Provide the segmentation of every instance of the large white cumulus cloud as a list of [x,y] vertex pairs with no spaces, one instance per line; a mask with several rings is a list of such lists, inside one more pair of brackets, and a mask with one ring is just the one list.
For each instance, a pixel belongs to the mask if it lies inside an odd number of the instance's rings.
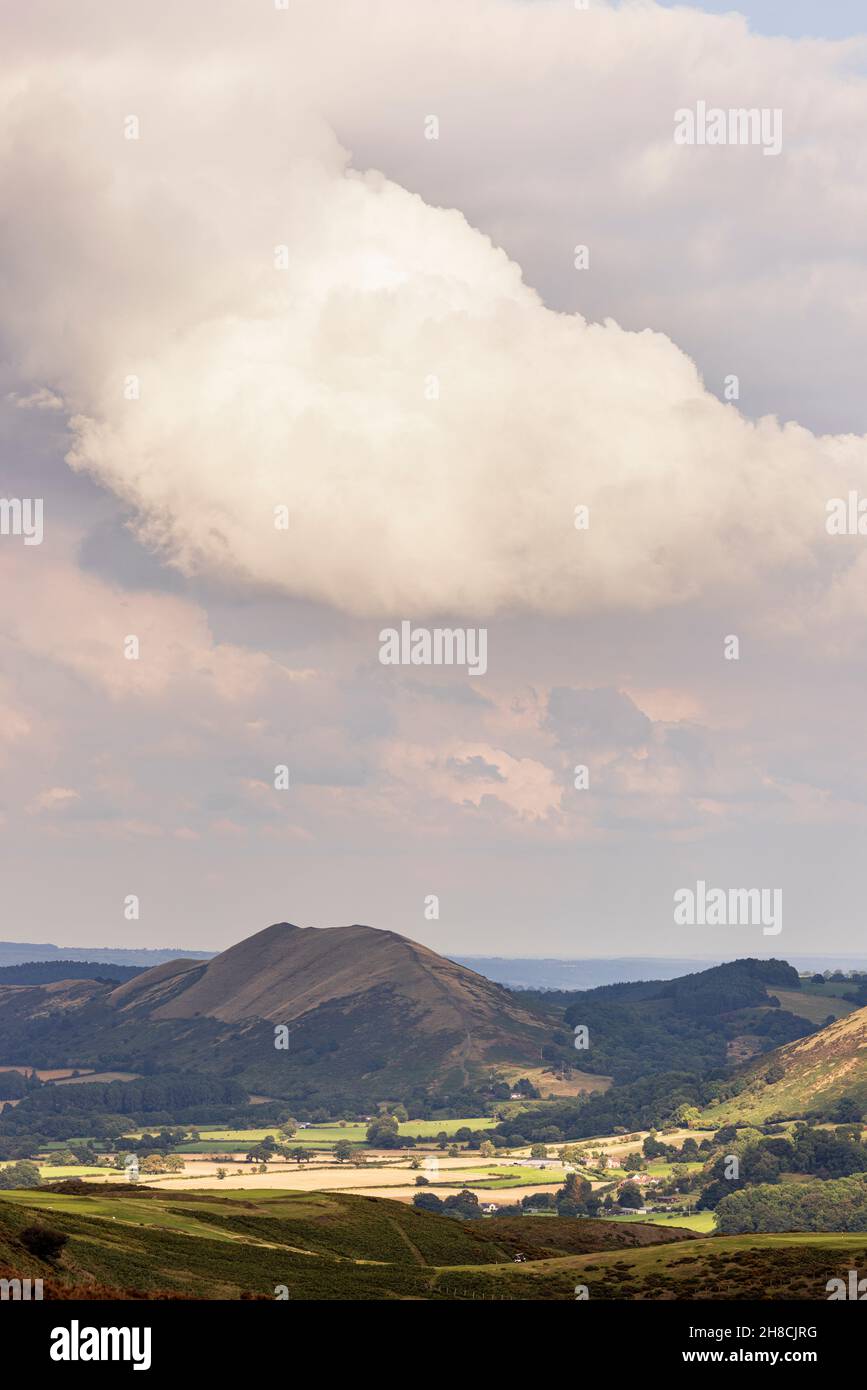
[[[215,571],[242,583],[321,600],[358,614],[489,613],[507,609],[565,613],[615,607],[643,609],[739,591],[760,580],[820,588],[846,556],[832,549],[823,528],[825,499],[864,479],[867,447],[860,438],[821,438],[769,418],[753,424],[705,390],[693,362],[666,337],[552,312],[523,281],[519,268],[454,210],[435,207],[375,172],[355,170],[331,129],[329,103],[310,76],[311,33],[327,32],[330,10],[299,9],[299,43],[265,54],[261,24],[234,32],[205,55],[178,45],[153,58],[130,47],[28,59],[4,84],[0,175],[11,214],[0,231],[10,284],[4,341],[30,388],[57,391],[67,404],[74,436],[69,458],[128,502],[141,535],[187,573]],[[142,121],[139,140],[123,139],[123,119],[132,112]],[[289,531],[274,528],[274,508],[289,507]],[[572,524],[577,505],[590,508],[589,531]],[[127,400],[123,383],[134,375],[141,397]],[[352,31],[376,46],[377,25]],[[274,248],[286,246],[287,269],[275,268]]]

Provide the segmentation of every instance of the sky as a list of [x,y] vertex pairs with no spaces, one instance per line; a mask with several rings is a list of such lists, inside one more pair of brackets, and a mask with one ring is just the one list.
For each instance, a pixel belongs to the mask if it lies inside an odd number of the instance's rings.
[[[744,16],[756,33],[773,36],[785,35],[795,38],[807,37],[833,39],[844,39],[864,33],[867,28],[863,6],[859,0],[752,0],[736,5],[723,0],[704,0],[693,7],[708,14],[721,15],[737,12]],[[676,8],[675,0],[665,0],[667,7]]]
[[[828,532],[828,504],[867,489],[867,176],[867,43],[855,5],[750,5],[743,15],[646,3],[576,7],[561,0],[443,0],[435,6],[295,0],[290,8],[228,0],[152,4],[35,0],[26,8],[0,4],[0,303],[0,496],[43,503],[42,543],[0,533],[0,842],[5,940],[218,949],[280,919],[317,927],[360,922],[401,932],[447,954],[712,957],[863,950],[866,537]],[[677,113],[699,106],[780,112],[781,147],[677,143]],[[676,921],[676,893],[709,888],[781,893],[780,927]],[[485,666],[382,663],[383,634],[403,628],[485,633]]]

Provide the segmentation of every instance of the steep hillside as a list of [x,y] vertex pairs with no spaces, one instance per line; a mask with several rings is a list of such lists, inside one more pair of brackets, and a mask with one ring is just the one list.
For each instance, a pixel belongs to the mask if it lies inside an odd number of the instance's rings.
[[733,1122],[759,1122],[779,1113],[787,1118],[828,1111],[841,1101],[850,1100],[862,1114],[867,1108],[867,1008],[861,1008],[809,1036],[788,1044],[754,1063],[745,1073],[746,1084],[739,1094],[709,1107],[703,1112],[702,1123],[718,1125]]
[[[541,1048],[551,1037],[551,1021],[527,1009],[502,987],[397,934],[359,925],[329,929],[301,928],[281,922],[241,942],[209,961],[179,960],[163,963],[115,988],[92,981],[0,989],[0,1060],[54,1062],[59,1058],[132,1070],[172,1064],[238,1078],[265,1094],[290,1097],[322,1093],[370,1098],[398,1096],[414,1085],[463,1088],[498,1065],[538,1064]],[[279,1026],[287,1027],[288,1048],[275,1046]]]
[[[253,1017],[287,1024],[319,1008],[384,987],[424,1010],[426,1031],[492,1027],[496,1034],[507,1020],[521,1028],[535,1023],[504,988],[396,933],[358,925],[327,929],[305,928],[283,923],[272,926],[226,950],[205,965],[181,960],[158,966],[112,993],[112,1002],[121,1009],[146,1003],[155,1019],[210,1017],[236,1023]],[[172,975],[172,988],[164,987]]]

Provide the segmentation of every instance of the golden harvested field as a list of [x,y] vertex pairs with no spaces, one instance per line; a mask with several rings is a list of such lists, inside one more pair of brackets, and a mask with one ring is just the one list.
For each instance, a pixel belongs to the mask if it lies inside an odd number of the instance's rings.
[[567,1079],[558,1078],[542,1067],[535,1068],[523,1066],[518,1068],[504,1069],[503,1075],[511,1085],[523,1077],[529,1079],[544,1098],[553,1097],[560,1098],[607,1091],[612,1084],[612,1077],[576,1071]]
[[[311,1192],[332,1191],[357,1195],[386,1197],[410,1203],[419,1190],[428,1190],[443,1198],[457,1191],[458,1187],[419,1189],[414,1183],[415,1174],[404,1168],[390,1172],[385,1169],[369,1170],[347,1169],[342,1172],[335,1169],[291,1171],[281,1167],[260,1176],[247,1167],[242,1175],[229,1170],[225,1179],[217,1179],[215,1175],[199,1172],[203,1165],[196,1165],[196,1173],[174,1178],[166,1176],[148,1179],[146,1185],[179,1192],[195,1190],[219,1191],[272,1189]],[[470,1180],[466,1185],[482,1203],[510,1204],[520,1200],[522,1196],[542,1192],[556,1192],[561,1183],[494,1189],[475,1187]],[[439,1175],[444,1182],[453,1176],[459,1179],[459,1172],[446,1172]]]
[[[458,1186],[438,1187],[438,1183],[463,1184],[462,1173],[468,1174],[465,1185],[484,1203],[511,1204],[532,1193],[556,1192],[563,1180],[558,1176],[549,1183],[528,1185],[521,1181],[516,1186],[492,1189],[473,1185],[484,1176],[509,1176],[510,1165],[480,1158],[478,1153],[452,1158],[437,1155],[435,1168],[424,1162],[421,1169],[410,1169],[408,1156],[385,1153],[361,1167],[327,1161],[302,1165],[289,1162],[269,1164],[267,1173],[258,1174],[254,1164],[244,1163],[240,1154],[235,1161],[220,1162],[212,1157],[186,1156],[184,1174],[143,1176],[141,1184],[182,1193],[192,1190],[206,1189],[212,1191],[280,1189],[305,1192],[328,1191],[373,1196],[386,1196],[410,1203],[419,1190],[415,1178],[425,1175],[432,1190],[443,1198],[458,1190]],[[106,1170],[86,1180],[95,1184],[118,1181],[117,1171]],[[523,1164],[515,1173],[517,1179],[525,1173]],[[220,1168],[227,1174],[222,1180],[216,1176]]]

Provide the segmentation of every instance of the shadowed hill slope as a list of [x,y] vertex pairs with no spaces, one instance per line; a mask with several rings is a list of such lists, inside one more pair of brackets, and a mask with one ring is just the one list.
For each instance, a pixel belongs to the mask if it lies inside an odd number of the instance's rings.
[[[163,963],[117,987],[89,981],[56,983],[50,986],[0,989],[0,1061],[12,1046],[24,1058],[37,1042],[39,1066],[64,1055],[63,1065],[96,1063],[134,1071],[171,1065],[238,1078],[256,1092],[287,1097],[323,1094],[369,1098],[401,1096],[413,1085],[463,1089],[498,1065],[531,1066],[551,1036],[552,1020],[525,1007],[506,989],[396,933],[358,925],[329,929],[303,928],[279,922],[206,961],[180,960]],[[277,1048],[275,1030],[287,1028],[288,1048]]]

